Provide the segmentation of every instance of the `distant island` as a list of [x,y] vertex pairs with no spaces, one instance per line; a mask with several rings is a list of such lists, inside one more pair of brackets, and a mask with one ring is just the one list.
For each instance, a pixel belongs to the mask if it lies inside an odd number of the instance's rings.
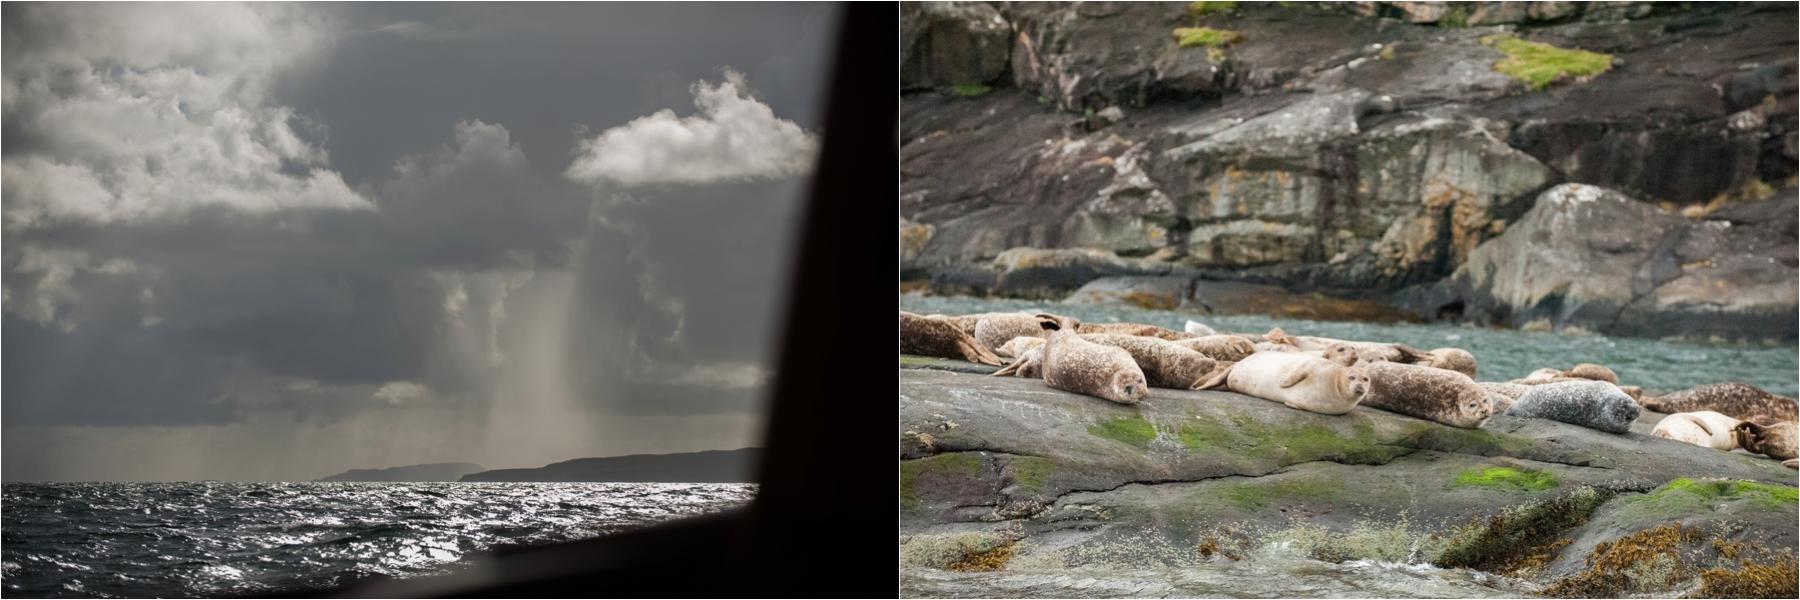
[[645,454],[577,459],[555,463],[537,468],[499,469],[466,474],[459,480],[467,482],[640,482],[727,483],[754,483],[754,469],[760,458],[761,448],[743,448],[735,450],[666,454]]
[[324,482],[409,482],[456,481],[468,474],[482,471],[486,468],[476,463],[451,462],[424,464],[374,469],[354,469],[317,480]]

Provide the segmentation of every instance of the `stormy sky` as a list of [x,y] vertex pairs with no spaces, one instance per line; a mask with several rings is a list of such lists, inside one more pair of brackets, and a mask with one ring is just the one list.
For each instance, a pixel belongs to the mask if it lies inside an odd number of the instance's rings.
[[349,469],[451,461],[515,468],[586,456],[733,448],[756,444],[797,210],[818,147],[835,7],[823,4],[168,4],[6,3],[4,9],[0,177],[4,314],[0,327],[0,436],[5,480],[307,480]]

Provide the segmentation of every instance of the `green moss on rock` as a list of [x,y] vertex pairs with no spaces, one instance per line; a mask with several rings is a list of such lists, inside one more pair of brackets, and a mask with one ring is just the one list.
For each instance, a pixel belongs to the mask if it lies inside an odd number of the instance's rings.
[[900,461],[900,497],[902,508],[906,510],[913,510],[918,508],[920,501],[917,490],[920,480],[950,477],[967,478],[979,477],[983,465],[979,458],[969,453],[946,453],[918,459]]
[[1189,14],[1197,19],[1212,15],[1229,13],[1235,10],[1237,6],[1237,2],[1233,0],[1213,1],[1202,0],[1189,3]]
[[1222,489],[1221,494],[1226,501],[1239,508],[1249,511],[1258,511],[1286,501],[1323,499],[1329,498],[1343,490],[1336,482],[1307,477],[1268,482],[1252,482],[1233,485]]
[[1627,500],[1627,509],[1651,518],[1666,518],[1686,513],[1707,511],[1709,506],[1723,502],[1746,500],[1755,506],[1776,510],[1793,510],[1800,501],[1800,488],[1740,480],[1696,480],[1688,478],[1678,478],[1644,495]]
[[1014,484],[1025,491],[1043,494],[1047,489],[1047,484],[1052,473],[1058,468],[1056,462],[1049,459],[1029,456],[1012,457],[1007,464],[1007,469]]
[[1156,438],[1157,434],[1153,425],[1140,417],[1124,417],[1101,422],[1089,426],[1088,432],[1093,435],[1127,444],[1143,449],[1147,449],[1150,442]]
[[964,83],[952,86],[952,93],[957,96],[968,98],[979,97],[989,93],[993,90],[990,86],[980,83]]
[[1611,68],[1612,55],[1575,49],[1560,48],[1547,44],[1525,41],[1512,36],[1498,35],[1483,38],[1482,42],[1503,53],[1507,57],[1494,64],[1494,70],[1526,83],[1530,90],[1540,90],[1558,81],[1583,78],[1598,75]]
[[1544,471],[1506,467],[1487,467],[1465,470],[1454,479],[1449,487],[1481,487],[1485,488],[1530,491],[1541,491],[1557,487],[1560,481],[1552,474]]
[[1449,536],[1445,547],[1429,560],[1433,565],[1443,568],[1465,567],[1491,572],[1503,570],[1522,559],[1537,554],[1540,548],[1558,543],[1560,534],[1587,522],[1598,507],[1612,497],[1614,493],[1584,486],[1564,495],[1548,500],[1508,509],[1458,528]]
[[1222,48],[1238,42],[1242,40],[1242,35],[1234,31],[1202,27],[1184,27],[1174,29],[1173,34],[1180,47],[1185,48],[1195,47]]

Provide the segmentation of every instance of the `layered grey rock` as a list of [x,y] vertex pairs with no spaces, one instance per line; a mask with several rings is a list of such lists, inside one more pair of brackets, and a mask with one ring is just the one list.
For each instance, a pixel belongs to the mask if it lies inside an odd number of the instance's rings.
[[[1273,284],[1302,292],[1343,290],[1388,293],[1444,279],[1468,263],[1476,249],[1514,225],[1544,189],[1568,181],[1608,187],[1640,202],[1691,211],[1732,198],[1758,199],[1796,174],[1794,7],[1771,4],[1677,6],[1640,3],[1369,3],[1361,7],[1241,3],[1232,11],[1196,14],[1185,3],[1008,3],[997,9],[1013,30],[1011,79],[1016,86],[975,99],[916,92],[902,98],[904,275],[941,291],[1012,294],[991,262],[1013,248],[1099,250],[1217,277]],[[1734,256],[1685,269],[1690,275],[1657,295],[1625,295],[1613,321],[1640,323],[1619,331],[1648,331],[1672,314],[1694,322],[1723,323],[1743,316],[1770,331],[1776,290],[1795,278],[1758,267],[1784,262],[1784,248],[1733,241],[1748,229],[1692,228],[1661,254],[1686,259],[1715,246]],[[1611,69],[1598,76],[1533,91],[1493,68],[1504,56],[1491,45],[1496,34],[1613,55]],[[1017,288],[1034,298],[1071,293],[1090,277],[1165,274],[1153,267],[1124,270],[1086,269],[1048,284]],[[1242,40],[1222,48],[1179,48],[1172,30],[1193,25],[1237,32]],[[1711,329],[1732,338],[1748,330],[1721,323]]]
[[1555,329],[1577,327],[1618,335],[1793,339],[1800,294],[1793,285],[1797,260],[1794,229],[1795,192],[1791,189],[1758,203],[1732,207],[1694,220],[1602,188],[1567,183],[1542,193],[1535,206],[1504,234],[1476,249],[1450,279],[1408,297],[1412,307],[1423,314],[1452,307],[1475,320],[1518,326],[1536,323]]

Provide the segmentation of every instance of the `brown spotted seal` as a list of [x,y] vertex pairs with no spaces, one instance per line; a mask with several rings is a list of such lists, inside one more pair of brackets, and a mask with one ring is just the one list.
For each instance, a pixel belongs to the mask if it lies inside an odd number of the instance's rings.
[[1016,337],[994,349],[995,354],[1005,358],[1016,358],[1022,356],[1024,352],[1041,347],[1046,342],[1046,337],[1023,337]]
[[1362,364],[1369,381],[1369,390],[1362,400],[1363,405],[1424,419],[1459,428],[1477,428],[1494,412],[1494,403],[1490,401],[1488,392],[1468,377],[1458,372],[1419,365],[1382,361],[1375,361]]
[[1225,362],[1234,362],[1243,359],[1256,351],[1254,343],[1240,336],[1226,334],[1196,337],[1172,341],[1173,343],[1201,353],[1215,360]]
[[1734,430],[1741,420],[1713,411],[1697,411],[1669,415],[1657,423],[1652,430],[1651,435],[1724,451],[1729,451],[1739,446]]
[[1771,393],[1751,385],[1735,382],[1726,382],[1700,385],[1689,389],[1658,396],[1639,397],[1639,403],[1649,410],[1664,413],[1677,413],[1709,410],[1747,421],[1754,421],[1765,424],[1800,419],[1800,407],[1796,403],[1796,399]]
[[1278,402],[1294,408],[1322,414],[1344,414],[1353,409],[1363,398],[1369,388],[1369,378],[1362,367],[1348,367],[1308,354],[1288,352],[1257,352],[1216,373],[1196,389],[1215,389],[1220,387],[1255,397]]
[[1153,337],[1169,341],[1184,339],[1197,336],[1157,326],[1133,323],[1081,323],[1078,333],[1085,334],[1117,334]]
[[1782,461],[1782,464],[1791,468],[1800,468],[1800,452],[1797,448],[1796,421],[1789,420],[1766,425],[1750,421],[1740,422],[1733,431],[1739,446],[1750,452],[1761,454]]
[[1464,349],[1447,347],[1445,348],[1437,348],[1426,352],[1426,357],[1417,364],[1458,372],[1471,378],[1477,377],[1477,361],[1473,354]]
[[1618,386],[1619,382],[1617,375],[1607,367],[1600,365],[1588,363],[1581,363],[1566,371],[1546,368],[1535,371],[1524,378],[1514,380],[1511,382],[1526,385],[1537,385],[1578,380],[1587,380],[1604,381]]
[[1476,364],[1473,354],[1458,348],[1440,348],[1429,351],[1422,351],[1403,344],[1366,342],[1336,342],[1326,347],[1324,357],[1340,364],[1353,365],[1362,362],[1382,361],[1423,366],[1453,371],[1472,378],[1476,376]]
[[994,350],[1018,337],[1047,337],[1047,332],[1039,326],[1039,320],[1036,316],[1027,314],[990,314],[979,318],[972,334],[977,343],[986,349]]
[[956,359],[997,366],[1005,364],[1000,358],[981,346],[968,334],[947,319],[927,317],[904,311],[900,311],[901,353]]
[[[1018,353],[1011,363],[990,375],[994,376],[1014,376],[1026,378],[1042,379],[1042,369],[1043,345],[1039,344],[1031,347]],[[1037,339],[1035,338],[1015,338],[1019,339]]]
[[1201,353],[1162,339],[1151,337],[1111,334],[1082,334],[1082,338],[1089,341],[1123,349],[1130,353],[1151,386],[1178,389],[1192,389],[1227,363],[1220,363]]
[[1120,403],[1135,404],[1147,394],[1147,382],[1144,374],[1129,352],[1121,348],[1095,343],[1082,338],[1079,334],[1079,321],[1073,318],[1041,314],[1041,327],[1052,332],[1042,349],[1041,371],[1043,379],[1050,387],[1093,396]]

